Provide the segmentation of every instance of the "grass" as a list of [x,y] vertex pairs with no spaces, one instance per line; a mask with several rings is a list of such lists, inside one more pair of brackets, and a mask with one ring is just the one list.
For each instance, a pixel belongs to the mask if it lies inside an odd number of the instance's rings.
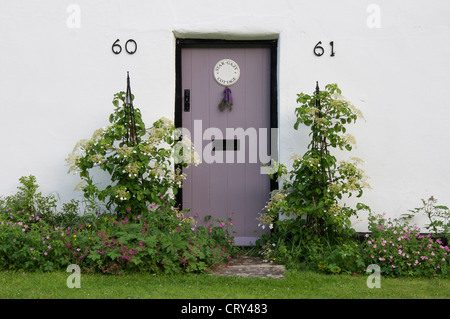
[[367,277],[363,276],[354,277],[347,275],[327,275],[308,271],[288,270],[284,279],[261,278],[221,277],[205,275],[172,275],[132,274],[120,276],[81,274],[81,288],[68,288],[66,282],[70,273],[63,272],[43,273],[0,272],[0,299],[6,299],[343,299],[450,299],[450,279],[441,279],[381,278],[381,288],[368,288],[366,284]]

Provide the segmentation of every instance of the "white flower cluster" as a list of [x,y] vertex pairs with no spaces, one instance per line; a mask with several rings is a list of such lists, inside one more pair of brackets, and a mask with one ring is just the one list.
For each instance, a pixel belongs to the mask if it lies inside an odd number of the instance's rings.
[[194,150],[194,146],[191,140],[185,135],[183,135],[181,141],[180,141],[175,145],[174,150],[173,156],[174,156],[175,163],[184,163],[196,166],[200,163],[200,157],[198,153]]
[[123,201],[128,199],[130,196],[129,192],[125,189],[120,189],[116,191],[116,194],[115,198],[118,198]]

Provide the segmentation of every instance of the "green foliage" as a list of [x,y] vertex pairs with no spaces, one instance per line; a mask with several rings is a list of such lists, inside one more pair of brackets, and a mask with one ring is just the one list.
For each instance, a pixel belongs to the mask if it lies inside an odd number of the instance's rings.
[[[121,92],[114,95],[113,104],[115,108],[109,118],[110,126],[96,130],[90,140],[82,140],[76,144],[73,153],[68,156],[67,161],[71,167],[69,171],[74,171],[79,174],[83,182],[82,190],[86,199],[91,203],[92,211],[98,211],[98,207],[103,203],[108,211],[115,211],[119,216],[134,215],[144,212],[154,205],[172,207],[175,203],[175,196],[184,178],[180,167],[175,168],[175,163],[185,167],[195,161],[195,155],[191,143],[186,137],[180,138],[180,134],[171,121],[165,118],[156,121],[151,128],[146,129],[139,109],[135,108],[134,112],[135,116],[137,144],[128,144],[124,137],[130,124],[125,116],[125,92]],[[102,190],[95,181],[95,167],[107,173],[111,181]]]
[[[78,201],[73,201],[64,205],[63,211],[43,218],[25,210],[14,210],[6,203],[17,203],[13,199],[16,195],[9,197],[9,201],[3,201],[0,210],[0,269],[11,270],[45,271],[62,270],[71,264],[77,264],[86,272],[117,274],[140,271],[158,273],[206,272],[215,266],[228,261],[234,253],[233,221],[210,221],[208,226],[197,226],[198,222],[195,217],[191,217],[173,208],[159,206],[132,217],[119,218],[116,214],[77,215]],[[34,202],[36,198],[30,197],[29,201]],[[43,195],[34,193],[39,199]]]
[[19,180],[21,184],[18,188],[18,190],[16,194],[8,196],[2,199],[0,197],[0,210],[6,211],[7,210],[12,212],[21,211],[25,211],[40,217],[50,217],[56,210],[56,206],[57,200],[54,195],[43,196],[38,190],[39,187],[36,182],[36,177],[32,175],[21,177]]
[[[312,95],[302,93],[298,95],[297,102],[301,105],[294,110],[297,118],[294,128],[299,129],[301,124],[310,128],[310,141],[307,152],[302,156],[293,156],[292,171],[287,172],[287,168],[280,163],[277,174],[279,179],[282,183],[282,188],[273,192],[270,200],[260,218],[261,223],[273,228],[271,233],[259,243],[266,241],[277,242],[279,247],[284,247],[287,254],[282,254],[281,250],[275,253],[288,260],[292,259],[292,252],[295,251],[296,261],[307,259],[311,255],[310,248],[312,243],[325,246],[343,245],[354,233],[351,224],[350,217],[355,216],[359,210],[369,210],[368,206],[359,203],[355,208],[340,204],[342,199],[353,196],[362,197],[364,187],[369,187],[364,172],[356,166],[362,161],[354,157],[349,161],[338,161],[336,157],[328,151],[333,148],[342,150],[351,151],[354,138],[346,133],[348,124],[354,123],[361,114],[353,105],[341,96],[341,91],[336,84],[330,84],[325,87],[325,91],[321,91]],[[279,219],[278,216],[287,216],[289,219]]]
[[[102,224],[91,229],[77,229],[75,236],[66,236],[71,252],[71,263],[77,263],[84,269],[88,271],[116,274],[127,272],[175,273],[186,272],[205,272],[215,265],[230,259],[233,248],[231,243],[224,240],[220,241],[215,238],[202,227],[195,228],[195,220],[178,211],[159,208],[129,219],[125,217],[119,220],[114,216],[107,217]],[[210,225],[221,238],[232,238],[227,229],[216,225]]]
[[[163,118],[155,122],[150,129],[145,128],[139,109],[135,109],[137,142],[130,144],[123,137],[129,124],[126,120],[124,108],[120,107],[120,100],[124,103],[125,92],[119,92],[113,98],[114,111],[109,118],[111,125],[95,131],[91,139],[79,141],[66,161],[71,165],[70,170],[77,172],[82,180],[82,188],[88,209],[81,215],[79,201],[73,200],[62,205],[61,211],[56,212],[56,198],[40,194],[35,176],[22,177],[18,193],[0,200],[0,269],[43,271],[64,269],[71,264],[78,264],[86,272],[117,274],[137,271],[159,273],[207,272],[216,265],[228,261],[234,252],[233,221],[208,221],[209,227],[198,226],[195,217],[190,217],[174,208],[176,194],[184,177],[180,168],[196,162],[196,154],[190,141],[178,131],[168,119]],[[96,182],[96,169],[106,172],[110,178],[108,185],[102,190]],[[98,210],[103,204],[108,212]]]
[[371,234],[367,234],[364,242],[361,246],[361,253],[365,266],[376,264],[380,266],[382,274],[388,276],[394,276],[435,277],[439,276],[448,277],[449,263],[449,258],[448,254],[450,251],[448,245],[444,245],[443,241],[438,238],[434,238],[431,234],[425,235],[420,233],[420,228],[403,220],[385,218],[384,214],[373,215],[371,214],[369,218],[369,230]]
[[336,245],[332,247],[328,250],[319,255],[319,254],[312,255],[316,262],[318,269],[326,273],[337,274],[343,273],[350,274],[361,273],[365,265],[362,258],[358,242],[354,241],[349,241],[348,243],[340,245]]
[[434,232],[432,233],[436,234],[442,234],[442,236],[447,238],[447,241],[450,237],[450,226],[449,222],[450,216],[450,211],[448,207],[443,205],[436,205],[437,201],[432,195],[428,200],[422,199],[423,206],[409,211],[413,214],[404,214],[403,218],[407,220],[415,216],[424,215],[428,218],[429,222],[425,227],[428,231]]

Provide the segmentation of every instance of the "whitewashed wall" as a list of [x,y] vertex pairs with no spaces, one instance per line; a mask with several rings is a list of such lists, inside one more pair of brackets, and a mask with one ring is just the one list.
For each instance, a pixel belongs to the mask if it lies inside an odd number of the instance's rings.
[[[375,212],[385,212],[393,218],[421,204],[420,199],[433,195],[443,204],[450,204],[450,180],[448,140],[450,136],[448,90],[450,82],[450,3],[444,0],[376,1],[332,1],[268,0],[190,1],[182,0],[124,1],[1,0],[0,5],[0,177],[0,194],[7,195],[15,192],[20,176],[35,174],[44,193],[56,191],[64,202],[81,196],[72,189],[79,180],[76,176],[66,174],[65,158],[79,139],[89,137],[96,128],[107,125],[113,94],[126,88],[126,71],[130,71],[136,106],[140,107],[147,125],[161,116],[173,118],[175,89],[175,37],[231,39],[279,39],[279,104],[281,161],[288,164],[292,153],[303,153],[307,143],[307,131],[298,132],[293,129],[296,93],[314,91],[316,80],[323,87],[328,83],[338,83],[344,95],[363,111],[366,118],[351,129],[359,144],[352,154],[365,160],[364,168],[370,179],[372,190],[366,192],[363,199]],[[117,38],[123,46],[128,39],[134,39],[139,44],[136,54],[113,54],[110,47]],[[318,41],[322,41],[327,52],[321,57],[313,55],[313,48]],[[335,57],[329,57],[329,41],[334,41]],[[358,230],[364,230],[364,221],[355,225]]]

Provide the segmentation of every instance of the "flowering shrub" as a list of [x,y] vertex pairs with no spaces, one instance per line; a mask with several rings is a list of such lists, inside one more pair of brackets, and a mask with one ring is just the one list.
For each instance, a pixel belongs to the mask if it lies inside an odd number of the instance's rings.
[[220,241],[203,227],[196,227],[194,218],[187,216],[183,213],[173,209],[167,210],[157,208],[147,213],[137,215],[130,220],[126,217],[121,219],[111,216],[93,232],[80,229],[68,236],[67,244],[71,251],[71,263],[77,263],[85,270],[117,274],[129,271],[137,271],[175,273],[184,272],[204,272],[216,265],[228,261],[232,254],[234,241],[228,241],[231,236],[228,229],[220,225],[211,225],[209,229],[214,229],[214,235],[220,235]]
[[[84,195],[91,203],[95,210],[100,203],[105,203],[108,210],[114,210],[121,216],[125,216],[131,212],[135,214],[146,211],[150,205],[175,206],[175,196],[184,178],[180,167],[175,167],[175,163],[185,167],[190,164],[196,164],[199,156],[193,150],[192,143],[184,136],[180,141],[180,133],[169,119],[162,118],[155,122],[151,128],[146,128],[138,108],[134,110],[136,130],[136,143],[131,143],[123,139],[130,124],[125,110],[125,92],[120,92],[114,95],[113,104],[115,108],[109,118],[110,126],[96,130],[90,140],[84,139],[76,144],[73,151],[66,160],[70,167],[69,172],[78,173],[82,179],[82,188]],[[107,173],[112,181],[102,190],[94,181],[96,167]]]
[[421,234],[419,227],[410,225],[406,222],[402,222],[396,219],[387,218],[382,214],[378,215],[370,215],[370,219],[369,230],[373,233],[367,235],[361,249],[361,254],[366,266],[370,264],[376,264],[380,266],[382,274],[394,276],[425,276],[429,277],[444,276],[448,276],[449,262],[449,258],[448,254],[450,250],[439,238],[433,238],[431,234],[425,235]]
[[0,216],[0,269],[20,269],[49,271],[59,268],[66,263],[63,243],[57,240],[55,240],[60,229],[51,227],[45,220],[38,216],[24,210],[18,211],[14,211],[11,209],[7,209]]
[[436,205],[437,199],[432,196],[426,200],[422,199],[423,206],[409,211],[410,213],[402,215],[402,218],[407,220],[414,217],[416,215],[425,215],[428,219],[430,223],[424,226],[427,230],[445,237],[447,241],[450,239],[450,226],[449,222],[450,216],[450,210],[447,206],[441,205]]
[[338,161],[335,156],[329,153],[329,148],[337,148],[344,150],[351,151],[354,138],[347,133],[346,124],[354,123],[361,114],[354,106],[341,95],[341,91],[336,84],[328,84],[325,91],[318,91],[312,96],[303,93],[298,95],[297,102],[301,104],[295,111],[298,118],[293,128],[297,129],[301,123],[311,128],[311,140],[306,153],[302,156],[293,156],[292,170],[288,173],[285,167],[281,164],[278,174],[282,179],[283,189],[275,192],[266,208],[265,213],[274,219],[281,213],[291,217],[306,216],[305,226],[314,229],[314,233],[318,236],[330,235],[333,237],[346,230],[350,227],[350,217],[356,215],[357,211],[367,207],[361,204],[356,209],[338,203],[345,196],[351,197],[354,193],[358,197],[362,196],[364,188],[368,187],[367,178],[362,170],[357,166],[363,161],[357,158],[353,158],[349,161]]
[[125,217],[120,219],[115,215],[100,215],[94,224],[85,223],[64,227],[51,225],[40,217],[25,211],[14,211],[8,209],[0,214],[0,269],[15,269],[49,271],[66,268],[69,264],[78,264],[84,271],[119,274],[129,271],[163,272],[167,273],[184,272],[204,272],[219,264],[228,261],[234,252],[234,240],[232,232],[233,221],[212,223],[207,227],[197,227],[195,217],[190,217],[174,209],[165,209],[155,206],[154,209],[129,219]]
[[[347,133],[347,124],[354,123],[362,115],[354,106],[341,95],[341,91],[336,84],[328,84],[323,91],[317,91],[312,95],[302,93],[298,95],[297,101],[300,105],[295,111],[297,120],[293,128],[298,129],[301,124],[311,128],[311,139],[306,153],[302,156],[293,156],[292,170],[288,172],[286,167],[280,164],[276,173],[282,184],[282,188],[273,192],[270,200],[259,218],[262,225],[266,225],[273,230],[259,241],[262,247],[267,241],[277,244],[271,250],[274,255],[288,261],[295,259],[305,260],[311,253],[310,249],[311,245],[319,245],[338,246],[350,239],[355,232],[351,226],[351,217],[356,215],[360,210],[370,210],[366,205],[359,203],[354,207],[343,205],[341,201],[344,197],[357,196],[362,196],[364,188],[369,187],[365,174],[358,166],[362,160],[353,157],[350,161],[340,161],[328,151],[332,148],[351,151],[354,138]],[[280,215],[290,217],[286,219],[279,219]]]
[[36,182],[36,177],[32,175],[28,176],[22,176],[19,180],[21,185],[17,187],[18,189],[17,193],[3,198],[0,197],[0,209],[9,212],[22,211],[26,211],[42,218],[52,218],[56,210],[56,203],[57,201],[54,195],[43,196],[38,190],[39,187]]
[[[113,100],[115,109],[109,118],[111,125],[95,131],[91,139],[79,141],[67,159],[71,171],[78,173],[82,180],[82,190],[89,205],[87,214],[79,214],[77,200],[63,205],[63,213],[56,213],[56,198],[42,196],[37,190],[36,178],[21,178],[22,186],[17,194],[0,201],[0,269],[21,269],[47,271],[66,268],[69,264],[78,264],[84,271],[118,274],[129,271],[172,272],[204,272],[219,264],[229,260],[234,251],[234,238],[232,232],[233,221],[214,221],[207,227],[196,225],[196,216],[191,217],[174,208],[176,194],[184,177],[180,168],[197,163],[198,159],[191,142],[174,127],[170,120],[163,118],[155,122],[150,129],[145,128],[139,109],[135,109],[135,122],[131,126],[124,107],[120,107],[120,101],[125,102],[125,92],[116,93]],[[95,167],[109,174],[110,180],[107,186],[102,189],[94,181]],[[133,144],[123,137],[128,128],[135,127],[135,139]],[[97,208],[104,204],[110,213],[100,213]]]

